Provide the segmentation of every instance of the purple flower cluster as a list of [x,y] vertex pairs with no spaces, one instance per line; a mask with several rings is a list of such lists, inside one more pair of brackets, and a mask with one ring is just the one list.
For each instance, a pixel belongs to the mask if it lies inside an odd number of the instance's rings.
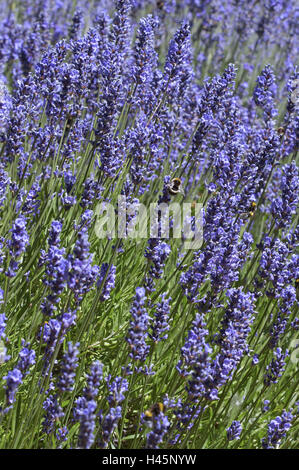
[[148,313],[145,307],[146,300],[145,289],[141,287],[137,287],[131,310],[132,319],[130,323],[130,326],[126,340],[128,342],[130,349],[130,357],[135,361],[144,362],[147,356],[149,351],[149,347],[146,343],[146,339],[148,335],[148,326],[149,318]]
[[166,83],[171,81],[171,85],[174,86],[174,84],[183,84],[179,83],[186,80],[185,74],[188,69],[188,62],[190,62],[191,51],[190,36],[190,26],[187,24],[182,24],[175,34],[173,39],[171,40],[165,62],[164,71],[165,77],[164,79]]
[[206,329],[206,323],[203,316],[197,313],[195,319],[192,323],[192,326],[188,333],[188,335],[184,345],[181,349],[181,358],[176,367],[181,376],[188,376],[194,369],[198,382],[205,379],[208,369],[210,361],[209,356],[213,350],[206,341],[206,338],[210,332]]
[[74,325],[76,320],[76,311],[69,310],[62,313],[56,318],[52,318],[48,321],[46,321],[39,331],[38,336],[41,341],[45,345],[44,358],[44,372],[48,369],[50,362],[55,351],[64,340],[67,333],[72,325]]
[[229,441],[230,441],[241,438],[240,437],[240,435],[242,431],[242,426],[239,421],[233,421],[231,425],[227,430],[227,437]]
[[98,441],[98,446],[103,449],[106,448],[111,440],[113,433],[116,428],[118,423],[122,416],[122,409],[120,405],[125,399],[124,393],[128,391],[128,381],[120,377],[116,377],[116,379],[111,382],[111,376],[109,375],[106,379],[107,384],[108,388],[109,394],[107,399],[109,404],[109,410],[104,418],[101,412],[100,415],[101,436]]
[[43,302],[41,306],[43,313],[48,316],[52,316],[55,311],[56,307],[60,300],[60,296],[65,288],[66,287],[69,264],[65,256],[65,249],[60,247],[60,236],[62,228],[61,222],[57,221],[53,221],[50,228],[48,243],[49,246],[47,254],[42,250],[40,264],[45,264],[45,276],[43,280],[44,284],[49,288],[51,292]]
[[87,229],[85,226],[78,234],[78,236],[72,255],[68,257],[69,267],[67,282],[68,286],[74,294],[75,301],[79,303],[83,297],[91,288],[95,282],[98,275],[99,268],[96,265],[92,266],[93,257],[89,252],[89,246]]
[[276,224],[279,228],[286,228],[291,224],[292,216],[296,211],[298,204],[299,180],[299,173],[297,168],[294,162],[284,166],[280,185],[281,196],[274,199],[271,204],[271,212],[275,220]]
[[161,412],[156,416],[154,416],[152,425],[152,429],[147,435],[146,448],[151,449],[157,449],[159,448],[159,444],[161,444],[170,427],[170,423],[166,415],[162,412]]
[[26,247],[29,243],[29,238],[28,233],[26,227],[26,221],[25,217],[21,215],[15,221],[11,230],[11,239],[8,243],[10,255],[11,257],[9,266],[6,274],[8,277],[12,277],[16,276],[17,271],[19,264],[19,259],[26,249]]
[[155,46],[154,39],[154,31],[158,25],[157,21],[151,14],[146,17],[140,19],[139,26],[136,37],[134,56],[133,74],[136,82],[140,86],[139,94],[141,102],[143,97],[142,94],[146,95],[149,86],[153,78],[153,71],[157,62],[157,54],[154,47]]
[[106,379],[107,386],[108,388],[109,394],[107,399],[110,406],[116,406],[116,404],[121,403],[125,398],[124,394],[128,389],[128,382],[127,380],[122,378],[123,377],[116,377],[115,380],[111,381],[111,375],[109,375]]
[[[260,260],[258,274],[263,282],[262,287],[269,280],[274,288],[267,290],[268,294],[275,297],[282,293],[284,287],[289,281],[292,274],[290,271],[290,265],[286,262],[289,254],[289,250],[286,244],[277,239],[271,239],[270,237],[266,237],[263,244],[263,249]],[[257,286],[261,288],[259,281],[256,279]]]
[[284,410],[281,416],[278,416],[269,423],[268,428],[267,437],[262,439],[262,444],[263,448],[268,449],[278,448],[281,443],[282,439],[286,436],[287,432],[291,428],[293,417],[292,413]]
[[145,254],[145,256],[151,263],[149,271],[145,279],[145,286],[147,291],[152,292],[155,290],[154,284],[154,280],[162,277],[165,264],[167,259],[171,251],[170,246],[166,243],[162,241],[154,239],[150,239]]
[[102,367],[99,362],[96,361],[91,365],[90,372],[87,377],[86,381],[86,385],[83,391],[83,395],[75,400],[75,406],[73,411],[75,420],[79,421],[80,425],[79,429],[78,444],[78,448],[89,449],[92,445],[94,441],[94,436],[96,413],[97,404],[96,400],[100,383],[102,379]]
[[170,304],[171,298],[166,298],[166,294],[164,292],[161,296],[161,301],[156,304],[154,312],[154,317],[150,323],[151,332],[148,336],[156,343],[157,343],[163,340],[166,340],[168,336],[168,332],[170,328],[169,321],[170,323]]
[[64,414],[63,410],[59,403],[58,396],[56,395],[50,395],[44,400],[43,407],[45,411],[43,423],[43,430],[46,434],[50,434],[54,432],[56,424],[59,420],[63,418]]
[[0,341],[3,337],[5,340],[5,334],[6,322],[6,318],[5,314],[0,314]]
[[6,382],[5,390],[6,394],[6,401],[8,406],[7,411],[10,409],[11,405],[15,402],[16,398],[15,396],[17,391],[19,387],[23,382],[24,378],[29,372],[30,367],[35,364],[36,360],[36,356],[35,351],[28,348],[29,344],[27,344],[23,339],[22,342],[23,347],[19,353],[19,360],[16,366],[13,370],[8,371],[7,375],[3,378]]
[[266,372],[264,376],[264,383],[267,387],[274,383],[277,383],[279,378],[282,374],[284,371],[286,363],[285,360],[288,356],[289,354],[287,349],[284,354],[281,348],[277,348],[274,352],[274,357],[271,362],[266,368]]
[[23,346],[20,352],[19,353],[19,360],[17,364],[17,368],[22,372],[23,376],[29,373],[29,368],[36,363],[36,354],[34,350],[28,348],[29,344],[24,341],[26,340],[22,340],[22,346]]
[[78,366],[79,343],[73,344],[72,342],[68,342],[67,350],[64,355],[60,365],[60,372],[57,383],[57,388],[62,392],[70,392],[74,389],[75,375],[76,375],[75,371]]
[[219,334],[216,338],[216,342],[220,345],[220,350],[212,364],[212,379],[208,380],[209,388],[209,397],[215,400],[215,390],[225,384],[231,377],[233,372],[237,367],[242,358],[249,350],[247,339],[251,329],[251,325],[254,319],[254,295],[245,293],[241,288],[227,290],[227,295],[229,299],[229,303],[222,321],[222,327]]
[[11,99],[9,93],[5,84],[2,80],[0,75],[0,140],[1,138],[1,134],[5,132],[8,120],[10,108],[11,106]]
[[198,315],[197,316],[188,335],[187,341],[181,351],[182,357],[177,367],[178,371],[184,376],[188,376],[192,372],[191,378],[188,382],[187,389],[189,399],[193,402],[204,396],[210,400],[218,399],[218,390],[227,382],[231,379],[234,370],[236,369],[242,358],[249,350],[247,339],[251,329],[251,324],[254,318],[254,296],[243,292],[241,288],[237,288],[228,290],[226,295],[230,299],[221,323],[221,328],[219,333],[215,338],[215,342],[219,345],[220,349],[213,361],[211,357],[212,348],[206,342],[206,338],[209,334],[202,316]]
[[15,395],[17,390],[22,383],[23,381],[23,375],[21,371],[17,368],[12,369],[14,370],[9,371],[5,377],[4,376],[4,380],[6,380],[6,396],[7,404],[10,405],[15,401]]
[[272,118],[277,112],[274,106],[274,96],[276,91],[275,78],[274,74],[270,66],[268,64],[259,76],[257,80],[257,84],[254,90],[253,96],[256,104],[262,108],[267,118]]
[[107,262],[102,264],[97,284],[98,290],[101,292],[100,299],[102,302],[109,299],[111,294],[112,289],[115,287],[116,270],[116,266],[111,264],[110,268]]
[[235,205],[232,198],[226,203],[222,195],[218,194],[210,200],[205,211],[204,218],[203,234],[206,245],[204,250],[195,253],[193,262],[187,271],[182,273],[180,281],[183,290],[189,301],[196,303],[198,302],[198,291],[206,281],[210,280],[213,288],[217,293],[224,288],[230,288],[234,282],[239,280],[240,271],[245,263],[253,241],[252,235],[248,232],[244,232],[242,240],[240,240],[241,221],[234,222],[233,218],[233,214],[236,210]]

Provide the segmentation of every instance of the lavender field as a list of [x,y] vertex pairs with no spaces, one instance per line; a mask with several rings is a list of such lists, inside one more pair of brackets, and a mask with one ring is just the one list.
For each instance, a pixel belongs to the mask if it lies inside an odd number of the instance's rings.
[[92,0],[0,0],[0,449],[294,449],[299,447],[298,181],[299,75],[297,66],[299,10],[295,0]]

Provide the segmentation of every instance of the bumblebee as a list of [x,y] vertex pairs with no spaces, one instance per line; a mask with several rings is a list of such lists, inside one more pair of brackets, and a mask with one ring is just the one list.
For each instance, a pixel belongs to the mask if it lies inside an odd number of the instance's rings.
[[153,418],[158,416],[159,414],[164,412],[166,408],[165,407],[163,403],[159,402],[151,406],[145,413],[144,419],[148,421],[151,421]]
[[283,137],[285,133],[286,129],[283,127],[279,127],[277,130],[278,135],[281,137]]
[[252,201],[246,212],[242,212],[241,215],[246,216],[253,217],[255,212],[256,208],[257,205],[255,201]]
[[162,10],[164,6],[164,1],[162,0],[157,0],[156,4],[158,9],[161,9]]
[[255,201],[252,201],[250,207],[249,215],[252,217],[253,216],[256,209],[256,205],[257,205]]
[[175,195],[179,193],[183,194],[184,196],[184,192],[181,186],[182,183],[180,178],[173,178],[169,184],[168,185],[168,190],[170,194]]

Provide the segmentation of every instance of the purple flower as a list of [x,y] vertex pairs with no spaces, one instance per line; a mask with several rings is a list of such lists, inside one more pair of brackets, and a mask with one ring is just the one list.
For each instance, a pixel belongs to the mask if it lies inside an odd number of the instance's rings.
[[[117,61],[119,62],[123,61],[129,45],[130,21],[129,16],[131,9],[131,0],[115,0],[115,13],[112,22],[109,35],[109,39],[111,43],[117,50]],[[118,66],[121,66],[120,62]]]
[[73,412],[75,420],[80,422],[78,441],[78,448],[89,449],[92,445],[94,441],[94,437],[96,413],[97,404],[96,400],[98,393],[99,384],[102,379],[102,365],[96,360],[91,366],[86,381],[86,385],[83,391],[83,396],[78,398],[75,402],[75,406]]
[[124,144],[122,140],[117,138],[114,139],[110,136],[103,136],[101,140],[100,157],[100,162],[97,162],[99,169],[103,172],[105,176],[111,178],[115,178],[120,169],[122,164],[124,160]]
[[7,349],[2,339],[1,338],[6,339],[5,331],[6,325],[6,319],[4,314],[0,314],[0,361],[0,365],[5,363],[6,362],[11,358],[9,357],[11,356],[7,355]]
[[126,339],[130,347],[130,356],[133,360],[138,361],[144,362],[147,356],[149,351],[149,347],[146,343],[146,339],[148,335],[148,325],[149,317],[146,309],[144,305],[146,301],[145,289],[141,287],[137,287],[135,296],[131,310],[132,319],[130,323],[130,327]]
[[108,447],[108,445],[114,430],[115,430],[120,419],[122,415],[122,411],[120,406],[109,408],[109,410],[104,419],[101,415],[100,417],[101,433],[101,437],[98,441],[98,446],[103,449]]
[[24,216],[20,215],[15,221],[11,230],[11,239],[8,243],[10,254],[12,258],[8,269],[7,273],[6,273],[8,277],[14,277],[18,268],[18,263],[19,265],[18,258],[26,251],[26,247],[29,243],[29,237],[26,228],[26,220]]
[[251,329],[251,324],[254,318],[254,295],[252,294],[243,292],[242,288],[233,288],[228,290],[227,294],[229,301],[224,317],[221,323],[222,326],[218,335],[216,336],[215,341],[221,348],[213,361],[212,361],[208,376],[204,382],[205,396],[210,399],[213,400],[218,398],[218,389],[224,385],[232,376],[233,372],[237,367],[245,353],[249,351],[247,339]]
[[[101,292],[100,299],[102,302],[109,299],[110,298],[111,290],[115,287],[116,267],[115,265],[111,265],[110,268],[108,263],[103,263],[101,267],[99,278],[97,282],[97,287]],[[108,269],[109,268],[109,272],[107,273]]]
[[99,414],[101,430],[100,431],[100,437],[98,440],[98,446],[103,449],[107,447],[120,418],[121,418],[122,414],[120,403],[124,401],[125,397],[124,393],[128,390],[128,381],[121,377],[117,377],[111,383],[111,374],[106,379],[107,386],[109,391],[109,394],[107,399],[110,407],[108,412],[104,418],[102,412]]
[[94,441],[95,422],[96,416],[96,412],[97,404],[95,400],[87,400],[83,397],[76,400],[76,417],[80,423],[78,439],[78,448],[83,449],[89,449],[92,445]]
[[86,382],[86,386],[83,391],[83,396],[88,400],[92,400],[96,399],[98,393],[98,389],[101,381],[102,379],[102,374],[103,368],[99,361],[94,361],[91,366],[89,374],[87,376]]
[[163,340],[166,340],[168,336],[167,332],[170,328],[169,323],[170,309],[170,305],[169,305],[171,298],[165,299],[166,294],[164,292],[161,297],[161,301],[155,306],[154,317],[151,321],[150,327],[153,332],[148,336],[156,343],[157,343]]
[[[144,113],[141,110],[135,124],[134,128],[127,130],[125,136],[126,143],[129,155],[132,160],[130,168],[130,175],[133,186],[130,192],[129,185],[129,181],[127,180],[124,189],[123,187],[123,192],[130,201],[133,199],[132,194],[135,188],[139,188],[139,194],[144,193],[147,187],[148,175],[148,165],[147,161],[148,157],[148,149],[147,144],[150,145],[150,140],[152,132],[151,126],[147,126],[146,123],[147,119]],[[139,202],[137,198],[136,202]]]
[[45,345],[44,358],[44,374],[49,366],[51,358],[54,353],[57,346],[63,342],[67,333],[76,320],[76,311],[68,311],[64,312],[55,319],[52,318],[41,327],[38,336]]
[[252,360],[252,365],[255,365],[259,363],[259,356],[258,354],[254,354]]
[[242,426],[239,421],[233,421],[230,427],[226,429],[227,433],[227,437],[229,441],[230,441],[241,438],[240,437],[240,435],[242,431]]
[[6,380],[6,395],[7,403],[8,405],[12,405],[15,400],[15,395],[18,388],[23,381],[23,375],[21,371],[17,367],[12,370],[8,372],[7,376],[4,377],[4,380]]
[[201,285],[210,278],[213,289],[217,292],[226,287],[231,287],[232,283],[239,279],[239,273],[247,258],[253,239],[249,233],[244,232],[243,239],[239,241],[242,222],[233,220],[233,214],[236,210],[236,202],[231,197],[227,202],[221,194],[218,194],[211,199],[205,211],[204,218],[203,234],[206,245],[205,249],[199,252],[195,252],[193,263],[186,272],[182,273],[180,283],[188,300],[194,303],[199,302],[198,295]]
[[75,371],[78,366],[79,343],[73,344],[72,342],[68,342],[67,349],[61,361],[60,372],[57,383],[57,388],[62,392],[70,392],[74,389],[75,375],[76,375]]
[[43,430],[46,434],[50,434],[55,431],[55,427],[57,422],[64,416],[64,412],[59,404],[57,395],[49,395],[45,400],[43,404],[43,409],[44,407],[45,413],[43,423]]
[[202,410],[202,407],[191,404],[194,402],[189,403],[183,402],[179,399],[174,412],[176,417],[178,421],[176,427],[178,431],[171,443],[176,444],[174,443],[180,442],[180,437],[191,429],[196,421],[199,415]]
[[45,277],[43,280],[44,284],[49,288],[51,292],[44,300],[41,305],[43,313],[48,316],[52,316],[60,300],[60,296],[65,288],[67,283],[69,264],[68,260],[64,257],[65,253],[65,249],[60,247],[60,236],[62,225],[59,221],[52,221],[48,242],[49,248],[46,254],[43,250],[41,254],[40,264],[45,264]]
[[284,410],[281,416],[278,416],[269,423],[268,428],[267,437],[262,439],[262,445],[264,449],[269,449],[278,448],[280,445],[282,440],[286,435],[287,431],[291,428],[291,424],[293,419],[293,415],[291,413]]
[[187,24],[182,24],[175,34],[174,38],[170,42],[164,68],[164,73],[168,80],[172,80],[174,79],[179,80],[181,75],[183,74],[186,63],[188,63],[191,51],[190,50],[190,26]]
[[282,336],[285,331],[287,324],[287,319],[283,317],[280,313],[278,313],[277,318],[274,324],[271,326],[270,331],[270,338],[269,347],[272,349],[277,345],[280,338]]
[[79,7],[75,12],[72,19],[72,22],[69,28],[69,38],[72,40],[74,40],[78,38],[79,33],[83,18],[83,13],[81,9]]
[[152,424],[152,429],[147,435],[146,448],[151,449],[157,449],[159,448],[159,444],[161,444],[170,427],[170,423],[166,415],[165,416],[163,412],[161,412],[157,414],[159,415],[153,417]]
[[[97,126],[95,132],[95,141],[94,146],[103,149],[106,147],[106,167],[109,162],[108,157],[109,144],[111,137],[111,132],[115,125],[116,121],[120,90],[120,86],[118,74],[118,67],[114,62],[114,58],[110,48],[106,46],[101,54],[103,81],[103,94],[98,106],[97,119]],[[110,155],[112,152],[111,148]]]
[[263,412],[265,413],[269,411],[270,407],[269,408],[270,400],[264,400],[263,403]]
[[59,442],[63,442],[67,440],[69,432],[66,426],[63,427],[58,429],[56,433],[56,437]]
[[15,395],[19,386],[23,381],[24,377],[29,373],[28,368],[29,370],[30,366],[35,364],[35,352],[27,347],[29,344],[22,340],[23,347],[19,353],[19,360],[16,367],[11,371],[8,372],[7,376],[3,377],[6,382],[6,396],[8,405],[12,405],[15,400]]
[[292,216],[296,214],[296,211],[298,204],[299,176],[298,169],[294,162],[292,164],[286,165],[282,168],[283,172],[281,177],[280,188],[281,195],[273,200],[271,204],[271,212],[278,228],[285,228],[289,226],[292,220]]
[[145,257],[151,262],[149,272],[146,276],[145,281],[145,286],[147,291],[152,292],[155,290],[154,283],[154,279],[158,279],[162,277],[166,261],[171,251],[170,246],[166,243],[160,240],[156,239],[150,239],[145,253]]
[[274,357],[271,362],[266,368],[266,373],[264,376],[264,385],[269,386],[273,383],[277,383],[279,378],[280,377],[281,377],[284,371],[286,363],[285,360],[288,357],[289,353],[287,349],[284,354],[281,348],[277,348],[274,352]]
[[253,93],[255,103],[263,109],[267,118],[272,118],[278,113],[274,106],[274,97],[276,90],[275,77],[271,68],[268,64],[257,78],[257,83]]
[[102,88],[101,100],[98,106],[97,121],[97,127],[95,131],[95,146],[98,147],[101,153],[101,169],[108,177],[114,177],[121,164],[122,158],[122,143],[117,139],[112,138],[115,123],[119,104],[127,88],[128,84],[124,79],[122,72],[126,63],[125,59],[128,52],[129,44],[130,22],[129,16],[131,5],[130,0],[117,0],[115,6],[115,13],[113,18],[108,36],[108,41],[104,40],[102,49],[100,53],[100,65]]
[[76,302],[80,302],[85,294],[91,289],[96,280],[99,269],[97,265],[92,266],[93,255],[89,253],[88,230],[85,226],[79,233],[73,252],[68,258],[69,265],[68,280],[68,287],[73,291]]
[[38,176],[33,184],[31,188],[27,193],[25,198],[25,202],[22,206],[22,213],[26,215],[27,216],[31,214],[38,215],[41,202],[38,198],[39,195],[41,190],[40,181],[40,176]]
[[206,341],[209,331],[205,328],[206,326],[203,315],[196,314],[195,320],[192,322],[192,326],[188,333],[188,335],[184,345],[181,349],[181,358],[176,367],[181,376],[187,376],[194,370],[194,384],[195,386],[195,380],[198,388],[200,381],[204,381],[208,375],[210,359],[209,356],[212,351],[212,349]]
[[3,338],[5,339],[5,334],[6,322],[6,318],[5,314],[0,314],[0,341],[2,337]]
[[5,132],[7,126],[11,104],[11,99],[6,86],[5,85],[0,76],[0,136],[1,138],[1,134]]
[[9,187],[9,185],[11,181],[8,175],[8,174],[2,166],[1,164],[0,169],[0,208],[4,203],[7,195],[7,191]]
[[215,113],[218,109],[220,104],[226,103],[231,96],[231,89],[234,84],[235,79],[237,70],[234,64],[229,64],[221,76],[215,76],[210,82],[206,79],[202,92],[198,107],[199,112],[201,116],[211,111]]
[[150,15],[140,19],[138,31],[137,32],[135,44],[133,73],[136,83],[144,88],[144,85],[152,80],[153,72],[157,62],[157,54],[154,47],[154,29],[157,28],[158,24],[157,20]]
[[19,81],[14,92],[14,96],[12,103],[10,118],[7,125],[7,133],[4,157],[5,161],[11,162],[17,156],[22,157],[24,153],[24,143],[28,126],[27,118],[29,113],[29,107],[28,102],[30,102],[36,92],[36,88],[33,79],[30,75],[26,78]]
[[62,189],[59,194],[60,197],[62,202],[63,207],[67,210],[69,209],[76,204],[76,197],[72,196],[67,194],[64,189]]
[[[281,291],[280,296],[281,294],[281,300],[280,309],[283,314],[289,314],[293,305],[295,304],[296,300],[296,288],[290,285],[288,285]],[[294,278],[296,277],[296,270],[298,273],[299,269],[299,265],[298,267],[296,267],[296,263],[298,265],[299,258],[295,254],[290,261],[290,262],[287,267],[287,268],[290,272],[294,266]],[[291,281],[291,276],[290,279]],[[293,264],[294,261],[294,265]]]
[[[171,177],[168,175],[167,175],[164,177],[162,194],[159,196],[158,203],[159,204],[167,203],[171,201],[171,196],[169,190],[169,185],[171,181]],[[156,241],[152,239],[150,239],[149,241],[149,245],[152,242]],[[157,230],[161,230],[159,226]]]
[[123,377],[117,377],[111,382],[111,377],[110,373],[106,379],[106,382],[109,390],[108,401],[110,408],[119,404],[125,399],[125,395],[124,394],[128,389],[128,382],[127,380],[122,378]]
[[29,344],[24,341],[26,340],[22,340],[22,345],[23,347],[19,353],[19,360],[17,364],[17,368],[24,374],[22,375],[28,374],[28,370],[30,366],[35,364],[36,360],[36,356],[35,351],[28,348]]
[[269,280],[274,288],[267,291],[267,295],[276,297],[280,297],[282,291],[286,284],[288,284],[292,275],[288,265],[288,261],[287,257],[289,254],[289,250],[286,244],[277,239],[273,240],[267,236],[264,241],[262,254],[260,260],[260,264],[258,274],[262,280],[262,285],[258,279],[253,280],[259,289]]
[[49,238],[48,241],[49,247],[59,245],[60,241],[60,236],[62,228],[62,223],[54,220],[51,225],[51,229],[49,234]]
[[83,192],[81,197],[80,206],[84,208],[87,208],[92,206],[94,202],[99,200],[100,199],[103,188],[100,184],[91,177],[86,179],[83,186],[84,187]]

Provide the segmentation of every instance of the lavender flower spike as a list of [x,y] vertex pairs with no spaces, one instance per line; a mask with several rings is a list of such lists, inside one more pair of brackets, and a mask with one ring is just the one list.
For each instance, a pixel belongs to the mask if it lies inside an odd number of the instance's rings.
[[136,288],[136,293],[131,310],[132,319],[126,340],[131,348],[130,357],[136,361],[138,360],[144,362],[147,356],[149,351],[149,347],[146,343],[146,339],[148,334],[148,323],[149,319],[148,314],[144,306],[146,300],[145,293],[145,289],[141,287]]
[[269,423],[268,428],[267,437],[262,440],[262,445],[264,449],[269,449],[278,448],[280,445],[282,440],[286,435],[287,431],[291,428],[291,424],[293,419],[293,414],[284,410],[281,416],[278,416]]
[[239,421],[233,421],[231,425],[227,430],[227,437],[229,441],[230,441],[241,438],[240,437],[240,435],[242,431],[242,427]]

